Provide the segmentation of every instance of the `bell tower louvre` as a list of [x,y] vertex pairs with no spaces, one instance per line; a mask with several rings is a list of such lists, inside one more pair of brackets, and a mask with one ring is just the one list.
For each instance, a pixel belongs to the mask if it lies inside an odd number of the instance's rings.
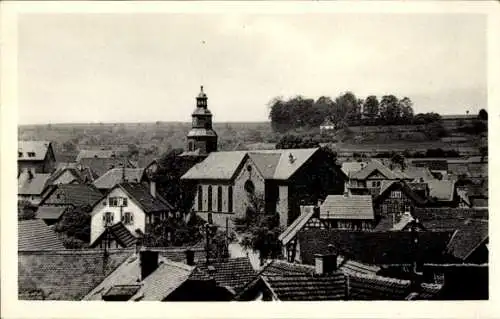
[[186,151],[182,154],[185,156],[206,156],[211,152],[217,151],[217,145],[218,137],[212,126],[212,114],[207,107],[208,106],[207,102],[208,98],[203,89],[203,86],[201,86],[200,92],[196,98],[196,108],[192,114],[192,127],[187,136],[187,146]]

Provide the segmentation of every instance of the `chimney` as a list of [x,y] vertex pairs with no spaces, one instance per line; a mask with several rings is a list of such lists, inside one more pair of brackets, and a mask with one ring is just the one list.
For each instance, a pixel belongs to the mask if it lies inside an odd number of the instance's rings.
[[335,253],[330,253],[326,254],[315,254],[315,274],[320,275],[329,274],[337,271],[337,254]]
[[153,180],[151,180],[150,183],[150,191],[151,197],[152,195],[155,199],[156,197],[156,182]]
[[295,162],[295,158],[291,152],[289,155],[289,159],[290,163],[294,164],[293,163]]
[[33,174],[32,170],[29,170],[27,171],[28,175],[28,181],[30,181],[34,178],[34,174]]
[[157,251],[156,251],[145,250],[140,252],[140,260],[141,276],[141,280],[143,280],[157,269],[158,265],[158,255],[159,255]]
[[192,266],[194,266],[195,265],[194,260],[194,251],[193,251],[189,249],[185,251],[186,257],[186,261],[187,265]]

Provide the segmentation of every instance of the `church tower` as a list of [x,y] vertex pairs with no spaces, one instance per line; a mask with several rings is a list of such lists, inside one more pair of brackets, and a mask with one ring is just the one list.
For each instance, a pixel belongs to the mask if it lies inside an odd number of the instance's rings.
[[187,136],[187,149],[184,155],[191,155],[206,156],[211,152],[217,151],[217,144],[218,138],[216,133],[212,127],[212,114],[207,107],[207,96],[203,90],[203,86],[201,86],[201,90],[196,99],[196,108],[192,114],[192,128]]

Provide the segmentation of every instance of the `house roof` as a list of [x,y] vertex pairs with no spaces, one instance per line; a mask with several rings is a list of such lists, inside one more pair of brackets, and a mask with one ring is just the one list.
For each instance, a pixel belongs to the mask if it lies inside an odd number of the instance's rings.
[[320,219],[349,219],[372,220],[374,219],[374,214],[372,201],[372,197],[369,195],[351,195],[347,196],[341,195],[328,195],[320,207]]
[[48,183],[51,174],[34,174],[31,179],[27,176],[29,173],[24,172],[19,176],[18,183],[18,194],[23,195],[41,195],[45,189],[48,185]]
[[464,261],[483,243],[488,240],[488,221],[479,219],[469,219],[457,229],[450,240],[447,248],[447,252],[460,260]]
[[349,286],[349,296],[351,300],[403,300],[408,296],[411,291],[411,282],[408,280],[402,280],[391,278],[374,275],[361,274],[357,273],[349,274],[348,284]]
[[58,185],[54,185],[52,190],[42,199],[41,205],[72,205],[76,207],[86,206],[87,205],[91,206],[95,203],[102,198],[102,194],[93,185],[83,184],[60,184]]
[[25,297],[30,297],[22,293],[31,290],[36,290],[43,294],[45,299],[54,300],[79,300],[85,296],[89,291],[97,285],[122,263],[130,254],[130,252],[122,251],[110,251],[106,258],[102,250],[59,250],[57,251],[20,251],[18,255],[18,273],[19,295]]
[[102,295],[108,293],[110,289],[120,289],[124,286],[139,285],[140,289],[134,289],[135,293],[129,300],[161,301],[164,299],[188,279],[194,267],[184,264],[171,261],[159,255],[159,261],[158,268],[145,278],[141,280],[141,271],[140,258],[135,254],[130,256],[113,272],[107,276],[103,280],[82,299],[85,300],[102,300]]
[[347,176],[351,176],[349,175],[359,171],[364,168],[367,164],[366,162],[360,162],[355,161],[351,162],[345,162],[341,164],[341,168],[344,173]]
[[39,206],[36,212],[36,218],[39,219],[58,220],[62,215],[68,208],[68,206]]
[[66,172],[69,171],[75,178],[78,182],[79,183],[83,182],[83,177],[80,171],[74,167],[63,167],[59,168],[55,168],[57,169],[51,175],[48,183],[52,184],[61,176]]
[[394,180],[400,179],[409,178],[403,174],[398,172],[392,171],[378,160],[372,159],[365,167],[358,171],[351,174],[350,178],[360,180],[364,180],[366,179],[375,172],[378,172],[383,175],[387,179],[396,179]]
[[281,241],[282,245],[285,245],[289,243],[306,224],[311,218],[314,214],[314,206],[305,206],[300,216],[296,218],[291,225],[288,226],[279,236],[278,240]]
[[253,268],[248,257],[242,257],[238,258],[233,258],[220,262],[211,262],[208,267],[204,262],[199,264],[190,276],[190,280],[206,280],[207,277],[215,280],[218,285],[229,288],[236,293],[240,292],[243,287],[257,276],[256,272]]
[[115,224],[104,229],[104,231],[95,239],[93,243],[91,243],[90,247],[95,247],[97,243],[98,243],[108,234],[118,242],[120,243],[122,247],[132,247],[136,245],[137,239],[124,225],[121,221]]
[[243,161],[247,155],[253,159],[259,170],[267,179],[286,180],[290,178],[319,148],[311,148],[309,149],[291,149],[247,151],[215,152],[210,153],[208,157],[200,163],[197,164],[182,176],[182,179],[221,179],[225,180],[232,179]]
[[431,180],[435,179],[431,172],[427,167],[419,167],[411,165],[410,165],[406,167],[404,171],[400,171],[400,169],[393,170],[403,173],[410,178],[415,180],[419,180],[421,179],[424,181]]
[[[49,147],[51,147],[51,142],[47,141],[18,141],[18,161],[43,161],[45,158],[48,151]],[[34,155],[30,157],[27,153],[34,153]]]
[[418,237],[419,243],[416,251],[412,251],[413,243],[413,234],[407,231],[365,232],[357,232],[333,230],[309,229],[299,233],[299,241],[301,257],[302,262],[308,264],[314,264],[314,255],[324,253],[329,251],[329,245],[334,245],[341,255],[349,259],[372,265],[412,264],[416,256],[420,256],[426,262],[439,262],[444,259],[443,252],[452,234],[451,232],[430,232],[426,231],[418,232]]
[[289,274],[284,276],[280,275],[270,275],[262,276],[263,280],[269,288],[276,296],[280,301],[309,301],[332,300],[342,300],[346,298],[345,293],[346,277],[340,272],[319,276],[303,274]]
[[108,171],[97,179],[93,183],[97,188],[102,189],[109,189],[118,184],[122,182],[123,174],[124,173],[126,181],[138,183],[141,182],[144,175],[144,168],[124,168],[126,169],[119,168],[115,168]]
[[30,220],[18,221],[18,251],[39,250],[57,250],[64,249],[64,247],[54,231],[50,228],[40,219],[34,219]]
[[455,187],[455,182],[447,180],[430,180],[427,181],[429,188],[429,196],[439,201],[453,201],[454,197]]
[[126,183],[121,183],[112,188],[108,193],[109,193],[118,186],[127,193],[135,202],[141,206],[141,207],[146,213],[171,210],[174,208],[168,202],[159,196],[155,197],[151,195],[149,187],[141,183],[134,183],[124,182]]
[[87,167],[91,169],[94,174],[98,177],[103,175],[109,170],[113,168],[120,167],[124,165],[128,168],[134,168],[135,166],[129,161],[122,158],[115,157],[117,158],[83,158],[78,161],[83,167]]
[[387,181],[383,183],[378,195],[374,200],[374,202],[378,202],[386,197],[388,192],[395,189],[400,190],[409,198],[415,203],[419,205],[422,205],[426,203],[426,199],[422,198],[412,190],[412,189],[406,182],[402,181],[396,181]]

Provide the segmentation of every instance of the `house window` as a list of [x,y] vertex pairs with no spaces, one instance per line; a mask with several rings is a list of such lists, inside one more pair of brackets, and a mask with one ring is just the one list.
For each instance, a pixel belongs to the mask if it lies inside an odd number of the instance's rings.
[[208,213],[208,222],[209,224],[213,224],[213,218],[212,213]]
[[404,212],[411,212],[411,206],[409,204],[405,204],[404,208]]
[[232,212],[233,210],[233,188],[234,187],[230,186],[228,188],[228,212]]
[[201,185],[199,185],[198,188],[198,211],[202,211],[203,209],[203,190]]
[[212,211],[212,186],[209,186],[208,189],[208,209],[206,210],[211,211]]
[[35,152],[28,152],[28,157],[35,157]]
[[381,182],[379,181],[373,181],[372,183],[372,187],[380,187],[381,186]]
[[133,214],[130,212],[125,212],[123,218],[123,223],[126,225],[132,225],[133,223]]
[[189,141],[188,146],[188,150],[190,151],[194,151],[194,143],[193,141]]
[[18,152],[18,157],[23,157],[23,153],[22,152]]
[[113,224],[114,216],[115,215],[111,212],[105,212],[103,216],[103,218],[104,226],[108,226]]
[[109,200],[109,206],[112,207],[127,207],[128,203],[128,199],[125,197],[110,197]]
[[217,193],[217,210],[218,212],[222,212],[222,187],[220,186],[218,186]]
[[402,198],[402,192],[400,191],[392,191],[391,194],[391,198],[395,198],[399,199]]

